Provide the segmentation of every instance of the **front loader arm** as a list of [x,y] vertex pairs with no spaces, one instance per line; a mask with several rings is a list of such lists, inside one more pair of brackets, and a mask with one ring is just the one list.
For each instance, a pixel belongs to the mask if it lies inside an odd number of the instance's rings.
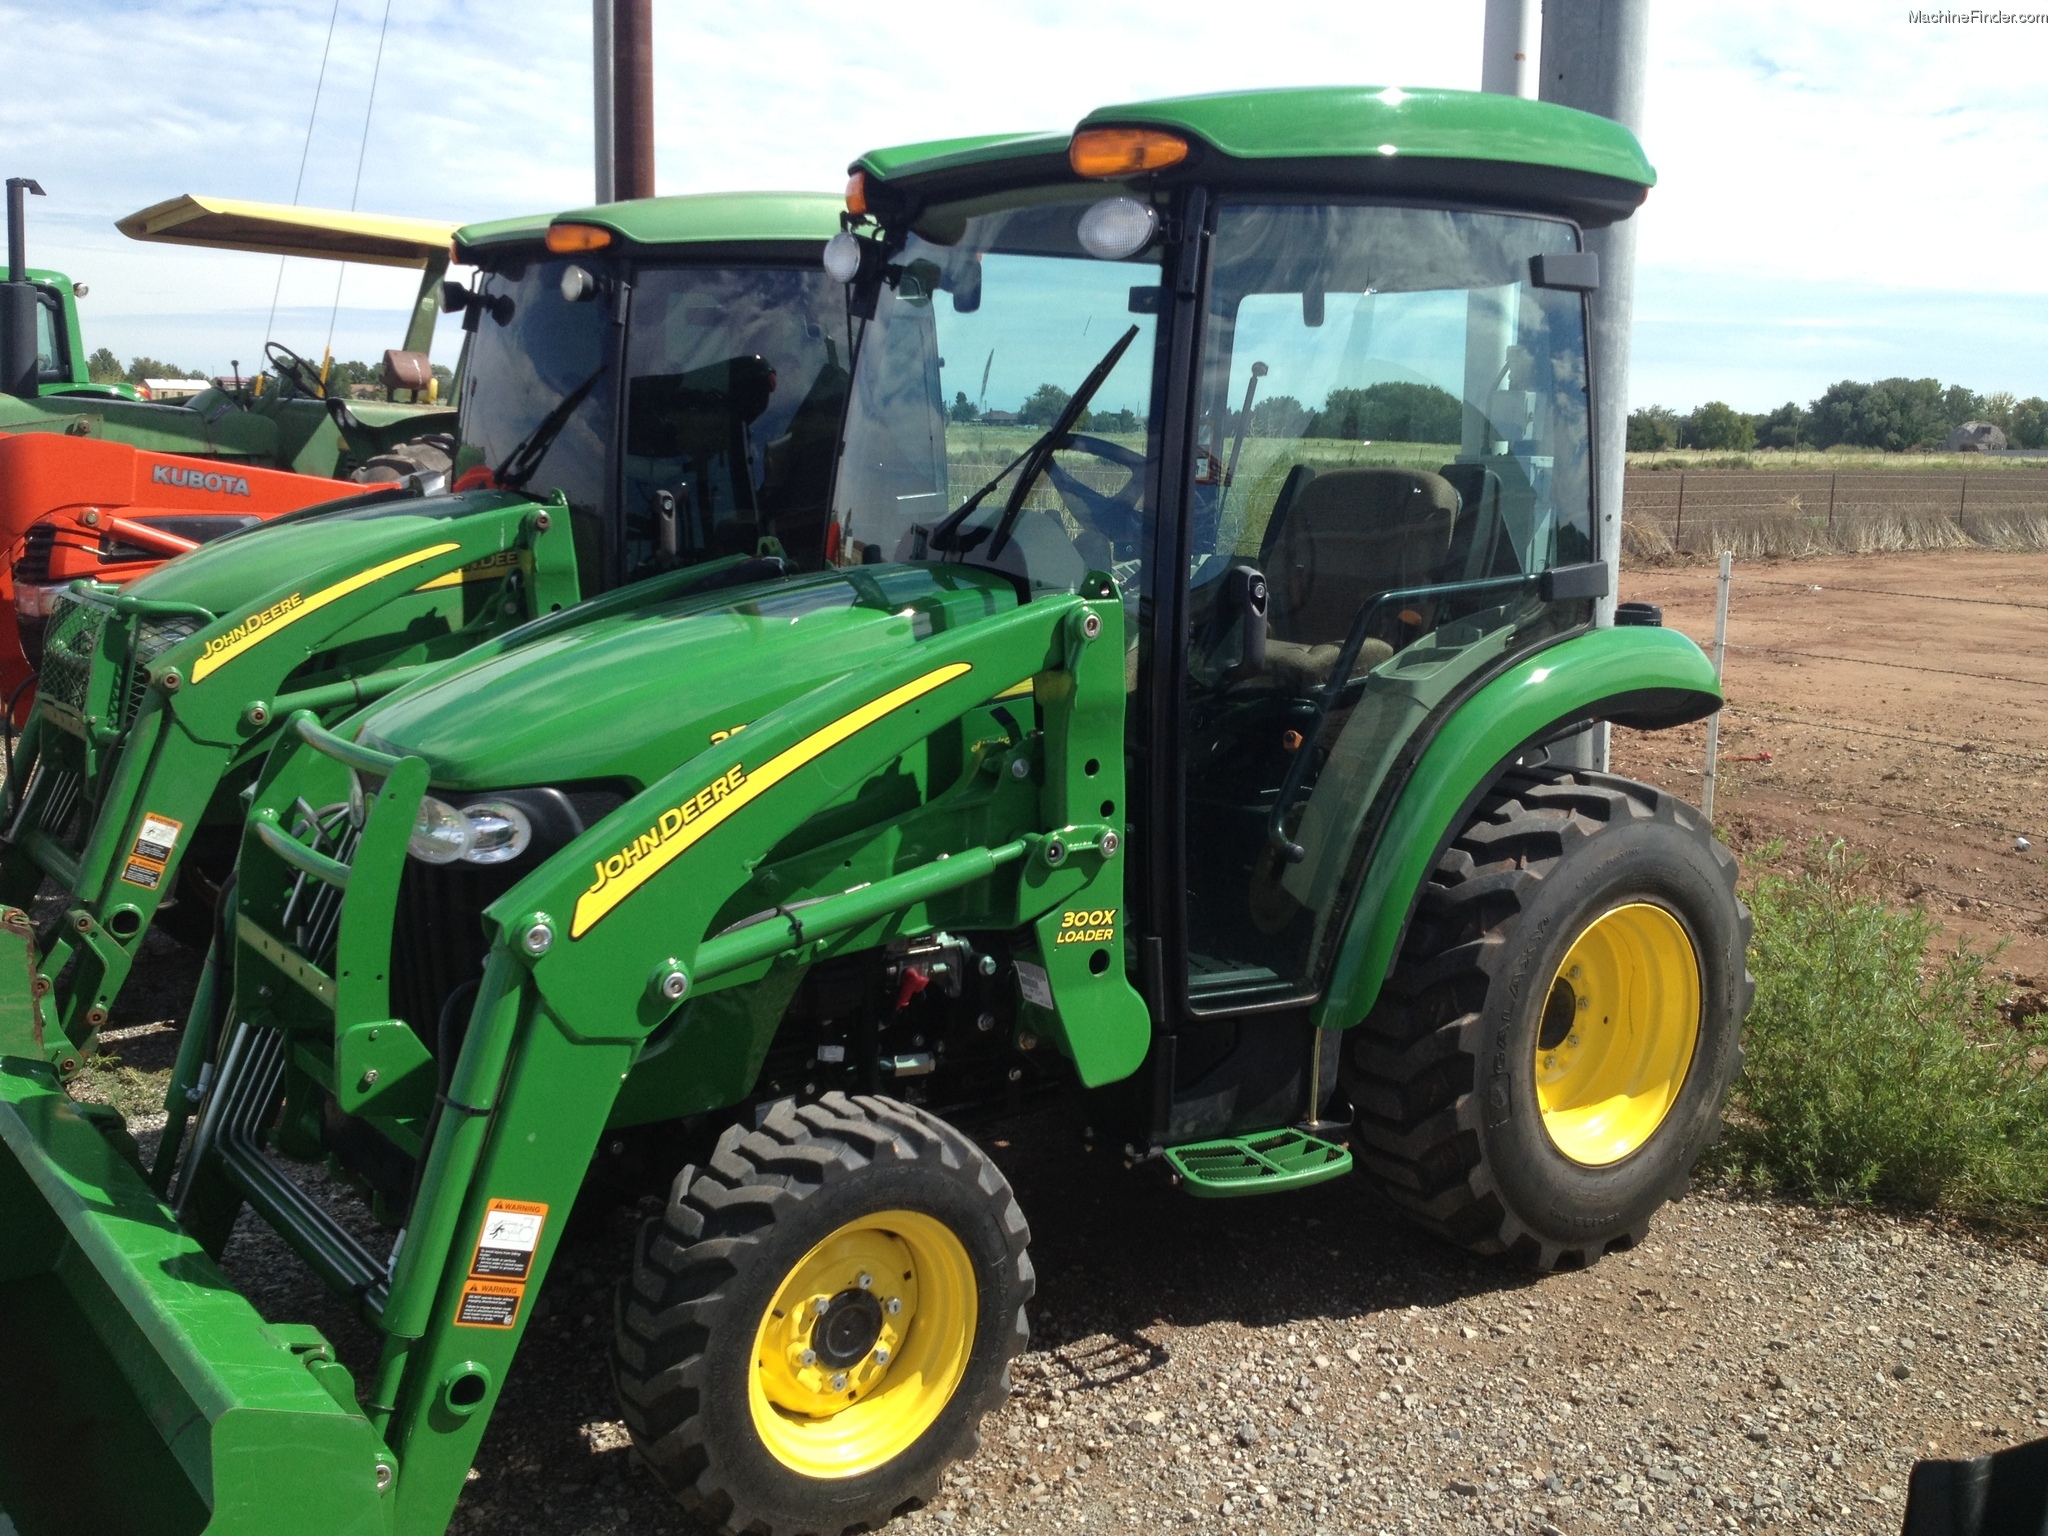
[[[396,1530],[437,1531],[445,1525],[592,1155],[638,1052],[653,1032],[722,993],[777,987],[828,947],[926,931],[936,911],[1011,931],[1021,961],[1042,966],[1052,1004],[1044,1032],[1065,1044],[1084,1083],[1108,1082],[1136,1070],[1150,1041],[1147,1010],[1125,977],[1118,921],[1098,925],[1087,944],[1058,943],[1068,913],[1122,911],[1122,607],[1105,580],[1080,597],[1053,596],[937,634],[769,712],[660,780],[552,858],[486,912],[493,945],[438,1112],[405,1084],[427,1021],[392,1020],[378,946],[389,944],[405,838],[426,788],[423,760],[395,757],[297,719],[258,782],[238,889],[237,1019],[290,1041],[277,1136],[289,1139],[307,1096],[325,1092],[423,1155],[426,1168],[390,1270],[339,1276],[387,1340],[367,1411],[399,1459]],[[908,842],[879,840],[894,867],[858,867],[786,892],[780,916],[733,922],[775,846],[928,737],[1004,693],[1024,709],[1018,685],[1028,686],[1044,721],[933,799],[934,825],[976,828],[974,843],[912,851]],[[479,1232],[507,1204],[546,1215],[517,1278],[484,1276]],[[230,1199],[251,1198],[299,1250],[319,1263],[321,1238],[243,1173]],[[350,772],[365,786],[361,823],[323,840],[303,812],[344,799]],[[202,1125],[194,1219],[222,1162]],[[307,922],[306,891],[338,892],[331,922]],[[752,1011],[771,1035],[780,1009]]]

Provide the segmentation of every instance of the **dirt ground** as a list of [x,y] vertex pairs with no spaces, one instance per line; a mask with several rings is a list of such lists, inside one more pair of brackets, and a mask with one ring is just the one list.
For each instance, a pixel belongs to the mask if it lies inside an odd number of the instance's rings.
[[[1733,844],[1748,854],[1780,839],[1789,865],[1818,837],[1839,837],[1868,861],[1867,871],[1886,896],[1923,905],[1951,938],[2004,949],[2000,962],[2019,1012],[2048,1006],[2048,798],[2048,554],[1959,551],[1737,564],[1732,585],[1716,816]],[[1666,624],[1711,644],[1716,581],[1713,565],[1624,570],[1620,597],[1662,605]],[[1706,727],[1654,734],[1615,732],[1615,769],[1699,799]]]

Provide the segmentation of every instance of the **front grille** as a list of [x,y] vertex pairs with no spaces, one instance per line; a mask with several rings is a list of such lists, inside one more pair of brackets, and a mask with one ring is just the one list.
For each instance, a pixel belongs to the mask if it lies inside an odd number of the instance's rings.
[[56,534],[54,525],[47,523],[37,523],[28,530],[24,538],[23,553],[13,568],[13,579],[18,584],[42,585],[48,583]]
[[103,610],[62,595],[55,600],[48,625],[37,686],[44,697],[82,713],[86,709],[93,658],[99,646],[107,615]]
[[[434,865],[408,856],[400,880],[390,962],[392,1014],[408,1023],[431,1052],[439,1053],[437,1033],[442,1008],[457,989],[480,978],[489,949],[481,917],[485,909],[533,867],[529,859],[520,859],[512,866]],[[465,1006],[459,1022],[468,1022]]]
[[147,670],[158,657],[197,632],[201,621],[192,616],[140,620],[136,630],[128,695],[119,728],[126,729],[136,718],[149,685]]
[[[301,956],[324,970],[332,966],[344,892],[340,889],[302,873],[297,876],[280,923],[281,933]],[[339,802],[316,810],[301,799],[296,804],[289,828],[290,835],[313,850],[345,864],[352,864],[361,833],[350,822],[348,805]]]

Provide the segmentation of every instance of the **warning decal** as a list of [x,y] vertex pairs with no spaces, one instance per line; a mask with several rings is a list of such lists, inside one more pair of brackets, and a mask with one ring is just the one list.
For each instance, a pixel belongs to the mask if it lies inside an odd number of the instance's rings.
[[492,1199],[485,1213],[470,1273],[474,1279],[525,1281],[529,1276],[548,1209],[545,1204]]
[[456,1325],[461,1326],[509,1329],[514,1326],[525,1289],[523,1284],[476,1280],[465,1282],[455,1319]]
[[121,876],[124,881],[153,890],[161,884],[182,828],[183,823],[152,813],[146,813]]

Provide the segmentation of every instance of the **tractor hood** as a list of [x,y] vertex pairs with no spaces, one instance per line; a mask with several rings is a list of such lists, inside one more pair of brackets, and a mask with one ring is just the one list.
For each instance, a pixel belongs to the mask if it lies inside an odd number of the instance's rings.
[[439,541],[450,521],[527,502],[529,498],[503,491],[479,491],[452,495],[419,496],[388,493],[351,497],[315,506],[226,535],[165,563],[127,588],[132,596],[157,601],[197,605],[222,616],[305,574],[359,561],[365,568],[393,558],[394,554]]
[[[401,690],[359,716],[364,744],[426,759],[436,788],[475,791],[619,779],[644,788],[706,748],[717,734],[740,730],[770,710],[868,663],[900,655],[930,637],[1016,608],[1017,590],[1000,575],[964,566],[878,565],[711,592],[675,594],[670,583],[650,582],[529,626],[448,669]],[[991,695],[1021,680],[990,678]]]

